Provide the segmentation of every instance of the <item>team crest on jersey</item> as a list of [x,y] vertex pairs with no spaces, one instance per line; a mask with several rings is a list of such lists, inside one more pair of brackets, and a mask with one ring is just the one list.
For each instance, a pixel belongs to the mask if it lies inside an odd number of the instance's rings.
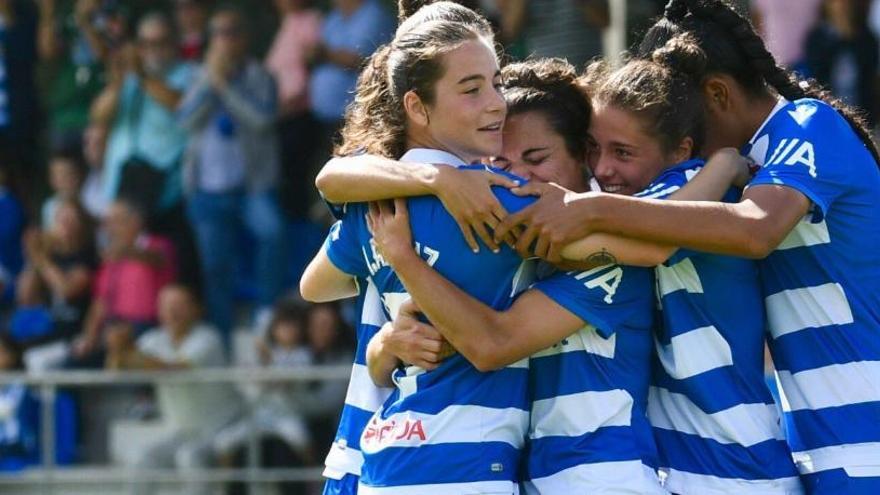
[[426,441],[427,437],[424,423],[421,419],[406,417],[394,417],[383,421],[375,415],[365,428],[361,440],[361,448],[366,453],[374,453],[388,447],[398,447],[417,446]]

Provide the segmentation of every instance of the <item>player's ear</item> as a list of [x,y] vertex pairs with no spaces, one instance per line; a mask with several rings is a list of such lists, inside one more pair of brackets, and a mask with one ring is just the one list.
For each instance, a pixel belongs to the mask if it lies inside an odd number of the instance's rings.
[[419,96],[412,89],[404,95],[403,102],[408,119],[416,125],[424,127],[430,123],[426,106]]

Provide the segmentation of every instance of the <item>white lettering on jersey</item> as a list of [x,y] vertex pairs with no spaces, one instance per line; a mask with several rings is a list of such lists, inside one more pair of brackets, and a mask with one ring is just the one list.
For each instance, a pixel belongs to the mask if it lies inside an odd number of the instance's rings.
[[810,175],[815,178],[817,175],[815,163],[815,153],[813,144],[808,141],[802,141],[796,137],[791,139],[782,139],[765,165],[766,166],[780,164],[780,163],[791,166],[799,164],[805,165],[808,169]]
[[611,267],[613,268],[593,278],[589,278],[583,285],[589,289],[599,288],[605,291],[606,295],[603,300],[608,304],[613,303],[613,298],[622,279],[623,273],[623,269],[616,265],[605,265],[586,271],[578,273],[575,277],[576,280],[581,280],[590,277]]

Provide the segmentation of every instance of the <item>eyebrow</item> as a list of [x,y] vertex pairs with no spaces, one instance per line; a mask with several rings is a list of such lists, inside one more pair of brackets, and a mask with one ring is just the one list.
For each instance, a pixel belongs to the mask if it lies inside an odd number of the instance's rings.
[[617,141],[612,141],[610,144],[614,146],[624,147],[629,148],[637,149],[639,147],[638,146],[628,143]]
[[[480,74],[474,74],[472,75],[466,76],[459,80],[457,84],[463,84],[475,80],[485,80],[484,76]],[[499,70],[494,73],[493,79],[496,77],[500,77],[501,71]]]

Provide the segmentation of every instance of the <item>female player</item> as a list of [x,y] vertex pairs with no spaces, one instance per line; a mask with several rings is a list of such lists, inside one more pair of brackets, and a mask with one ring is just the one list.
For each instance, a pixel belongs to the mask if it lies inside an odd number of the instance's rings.
[[[369,376],[366,365],[366,349],[368,343],[387,319],[376,287],[370,279],[358,279],[355,285],[361,289],[357,303],[357,311],[360,316],[357,327],[357,350],[352,369],[349,387],[335,439],[325,460],[324,476],[327,480],[324,489],[324,495],[351,495],[356,494],[364,455],[360,450],[360,437],[371,417],[380,407],[390,393],[389,388],[375,386]],[[485,30],[489,29],[485,19],[469,9],[450,2],[440,2],[428,9],[418,9],[425,2],[401,0],[399,6],[401,22],[398,32],[404,32],[420,24],[433,20],[446,20],[470,24]],[[304,295],[316,300],[328,300],[351,296],[357,293],[348,280],[336,287],[332,287],[330,292],[318,293],[303,291]],[[417,342],[435,343],[429,339],[421,339]],[[475,176],[484,172],[471,172],[470,175]]]
[[[680,249],[656,268],[657,296],[662,308],[662,325],[658,327],[652,385],[648,400],[648,416],[654,431],[663,470],[667,473],[665,488],[680,495],[715,493],[795,495],[803,490],[779,423],[779,415],[765,383],[763,364],[765,319],[756,263],[747,259]],[[696,159],[668,168],[660,158],[664,152],[679,146],[686,136],[692,136],[698,150],[704,134],[699,79],[706,63],[703,53],[684,40],[675,40],[652,54],[650,59],[633,61],[612,72],[602,62],[589,67],[593,114],[590,132],[595,144],[591,167],[603,190],[647,198],[665,199],[699,171],[703,163]],[[732,203],[739,199],[740,191],[732,189],[723,200]]]
[[[359,442],[364,457],[359,493],[418,493],[423,494],[514,493],[528,418],[526,399],[527,370],[523,364],[490,373],[481,373],[461,357],[453,357],[431,372],[412,367],[397,375],[397,390],[368,424]],[[388,156],[465,166],[481,156],[498,154],[506,106],[498,91],[500,75],[488,22],[477,25],[435,19],[398,32],[393,41],[373,55],[359,81],[357,95],[343,131],[343,149],[362,149]],[[420,252],[437,268],[485,302],[501,307],[507,306],[523,279],[522,261],[509,248],[494,256],[488,250],[474,254],[458,233],[457,224],[436,199],[428,197],[410,200]],[[312,262],[300,285],[306,298],[324,297],[351,287],[352,275],[369,278],[378,290],[387,312],[393,314],[405,294],[392,271],[377,253],[365,224],[366,204],[347,204],[344,218],[333,230],[324,251]],[[514,210],[527,203],[501,191],[502,204]]]
[[770,343],[790,425],[788,438],[808,493],[877,493],[880,489],[880,344],[876,336],[880,326],[880,254],[880,179],[876,148],[862,122],[810,84],[799,82],[778,66],[748,22],[722,2],[709,0],[672,0],[664,17],[647,35],[640,51],[648,54],[677,34],[689,33],[709,60],[700,78],[707,121],[706,149],[740,145],[762,167],[737,204],[705,202],[667,202],[597,193],[582,195],[547,194],[533,208],[507,219],[495,233],[499,238],[519,223],[529,225],[517,245],[524,250],[540,232],[546,241],[540,256],[557,260],[561,246],[590,232],[603,231],[663,242],[703,251],[757,258],[771,336]]

